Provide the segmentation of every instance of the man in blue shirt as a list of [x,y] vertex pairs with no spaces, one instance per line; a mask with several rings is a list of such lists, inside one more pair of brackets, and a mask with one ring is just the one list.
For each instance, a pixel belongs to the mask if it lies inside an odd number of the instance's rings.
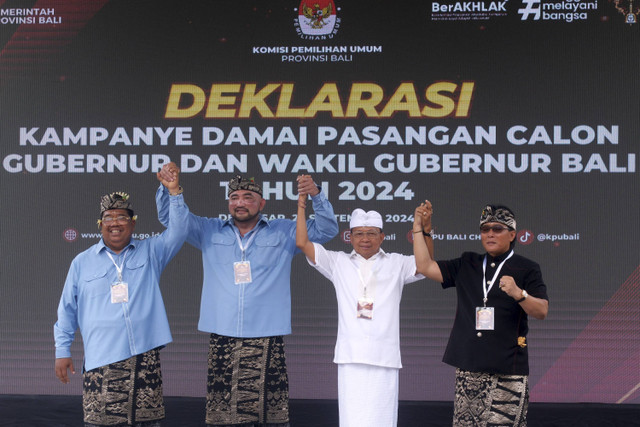
[[[298,252],[295,239],[296,222],[288,219],[267,220],[261,213],[266,204],[261,187],[252,180],[237,176],[228,183],[228,207],[231,219],[207,218],[189,214],[186,224],[188,232],[187,241],[202,251],[204,275],[198,330],[211,333],[207,387],[206,422],[211,425],[237,425],[245,426],[266,425],[285,426],[289,424],[288,403],[288,381],[284,355],[283,335],[291,334],[290,274],[292,257]],[[298,192],[311,195],[316,218],[307,222],[310,240],[321,243],[327,242],[337,234],[338,226],[331,204],[309,176],[298,177]],[[161,186],[156,195],[159,218],[165,224],[169,197],[167,190]],[[160,172],[168,180],[179,180],[168,172],[177,166],[169,162]]]
[[98,223],[102,236],[99,242],[75,257],[68,272],[58,309],[58,320],[54,326],[56,350],[55,373],[62,383],[69,383],[68,371],[75,372],[70,349],[77,328],[81,331],[84,346],[83,391],[84,426],[123,425],[158,426],[165,413],[163,400],[159,350],[172,340],[168,322],[159,286],[160,275],[167,264],[180,249],[186,237],[184,225],[188,211],[177,185],[165,181],[169,194],[169,214],[168,228],[160,235],[143,240],[131,238],[137,222],[128,195],[120,192],[102,196]]

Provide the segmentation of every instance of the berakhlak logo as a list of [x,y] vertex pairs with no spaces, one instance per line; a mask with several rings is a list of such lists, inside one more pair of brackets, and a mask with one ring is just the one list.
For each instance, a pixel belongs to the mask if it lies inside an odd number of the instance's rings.
[[528,20],[530,15],[533,15],[533,20],[540,20],[541,14],[541,0],[523,0],[523,8],[519,9],[518,8],[518,12],[521,16],[521,20]]
[[349,230],[344,230],[341,235],[343,242],[349,244],[351,241],[351,231]]
[[337,15],[337,9],[333,0],[302,0],[298,9],[298,19],[296,25],[298,32],[302,37],[306,36],[311,39],[329,37],[333,36],[336,32],[340,21]]

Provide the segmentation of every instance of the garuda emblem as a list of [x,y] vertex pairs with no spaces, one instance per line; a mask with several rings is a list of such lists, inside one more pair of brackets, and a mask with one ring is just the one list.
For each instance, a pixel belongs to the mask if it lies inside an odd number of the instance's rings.
[[312,1],[306,0],[302,0],[298,12],[298,23],[301,33],[308,35],[326,35],[332,33],[336,25],[337,20],[336,13],[336,8],[333,0],[318,0]]

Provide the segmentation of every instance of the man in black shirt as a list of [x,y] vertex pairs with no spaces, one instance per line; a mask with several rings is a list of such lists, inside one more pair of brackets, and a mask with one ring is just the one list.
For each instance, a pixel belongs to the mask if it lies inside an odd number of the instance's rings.
[[419,272],[431,279],[442,283],[443,288],[455,287],[457,294],[457,312],[443,360],[456,368],[456,394],[454,408],[454,426],[469,426],[502,425],[525,426],[529,395],[528,378],[529,371],[527,346],[528,316],[543,320],[548,314],[548,298],[539,265],[531,260],[515,254],[513,250],[516,237],[516,223],[514,213],[507,207],[488,205],[483,209],[480,221],[481,239],[486,254],[466,252],[456,259],[436,262],[430,256],[422,239],[414,239],[414,251]]

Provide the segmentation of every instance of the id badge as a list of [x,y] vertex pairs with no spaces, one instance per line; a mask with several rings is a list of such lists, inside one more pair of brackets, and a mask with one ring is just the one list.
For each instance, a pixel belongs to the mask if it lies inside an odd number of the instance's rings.
[[494,307],[476,307],[476,330],[494,330],[494,319],[495,321],[494,312]]
[[111,302],[115,304],[115,303],[119,303],[128,302],[128,284],[123,282],[116,282],[111,285]]
[[363,319],[372,320],[373,312],[373,301],[368,299],[359,299],[357,302],[357,318]]
[[252,283],[250,261],[241,261],[234,263],[234,274],[235,284],[240,285],[238,284]]

